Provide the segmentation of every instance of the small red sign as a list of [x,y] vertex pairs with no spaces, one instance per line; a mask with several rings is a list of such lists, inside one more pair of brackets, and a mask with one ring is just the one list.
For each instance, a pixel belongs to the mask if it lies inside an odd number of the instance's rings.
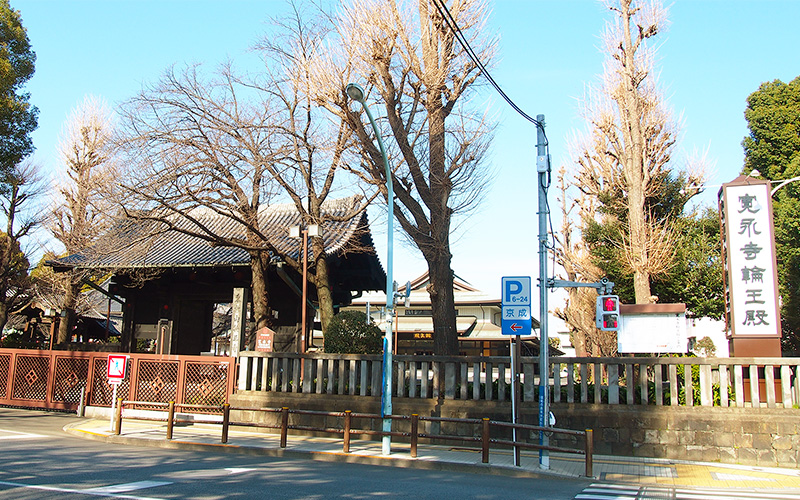
[[110,383],[120,383],[125,378],[126,372],[126,368],[128,357],[127,355],[115,355],[113,354],[108,356],[107,374]]
[[256,351],[267,352],[273,352],[273,347],[274,331],[266,327],[257,330],[256,343]]

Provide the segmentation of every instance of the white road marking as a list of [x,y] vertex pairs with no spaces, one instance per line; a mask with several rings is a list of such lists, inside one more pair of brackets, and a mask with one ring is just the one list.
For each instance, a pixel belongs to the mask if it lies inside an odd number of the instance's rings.
[[773,478],[769,478],[752,476],[741,474],[727,473],[713,472],[711,474],[714,479],[724,481],[764,481],[773,482],[777,480]]
[[128,492],[148,488],[172,484],[172,482],[166,481],[139,481],[135,482],[127,483],[94,488],[83,490],[84,492],[99,493],[107,493],[111,494]]
[[233,467],[232,468],[228,468],[224,469],[226,470],[230,473],[228,474],[234,474],[247,472],[252,471],[257,469],[253,468],[237,468]]
[[102,497],[123,499],[128,500],[166,500],[162,498],[123,495],[119,495],[111,493],[97,492],[89,490],[82,490],[39,485],[32,485],[12,482],[0,481],[0,486],[5,486],[28,489],[54,492],[83,494]]
[[169,478],[185,480],[188,479],[208,479],[215,478],[252,471],[257,469],[255,468],[244,468],[230,467],[232,468],[218,469],[206,469],[192,470],[178,471],[167,474],[164,475]]
[[43,438],[46,436],[37,434],[0,429],[0,440],[11,439],[26,439]]

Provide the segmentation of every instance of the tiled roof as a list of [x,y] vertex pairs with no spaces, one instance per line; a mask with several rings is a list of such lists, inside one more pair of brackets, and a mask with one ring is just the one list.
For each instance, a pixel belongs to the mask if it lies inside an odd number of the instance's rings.
[[[128,220],[117,229],[118,239],[125,242],[137,241],[107,252],[99,251],[77,253],[48,263],[56,267],[105,268],[153,268],[246,265],[250,262],[249,254],[241,248],[218,246],[203,239],[174,230],[170,230],[141,241],[135,236],[145,234],[146,222]],[[323,203],[322,209],[327,220],[320,229],[325,242],[326,252],[330,255],[342,254],[347,248],[348,243],[356,237],[362,246],[365,236],[371,248],[372,242],[368,230],[366,213],[346,221],[331,220],[347,216],[360,201],[357,196]],[[259,213],[260,227],[273,246],[286,255],[299,260],[301,240],[289,236],[289,227],[301,225],[301,216],[293,204],[262,206]],[[191,215],[212,233],[233,237],[244,238],[244,226],[231,217],[204,208],[194,210]],[[175,221],[177,227],[189,228],[191,223],[184,218]],[[362,230],[367,231],[366,235],[359,234]],[[313,253],[309,245],[309,257]]]

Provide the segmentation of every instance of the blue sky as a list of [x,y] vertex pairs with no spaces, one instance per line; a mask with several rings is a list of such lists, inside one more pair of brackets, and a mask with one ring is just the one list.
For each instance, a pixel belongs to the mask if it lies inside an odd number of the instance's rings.
[[[112,105],[133,96],[144,83],[153,82],[171,63],[202,62],[211,68],[230,57],[243,68],[254,68],[255,58],[247,49],[269,29],[268,18],[287,10],[286,2],[275,0],[192,1],[188,0],[11,0],[12,7],[19,10],[37,56],[36,74],[26,87],[40,112],[39,129],[34,133],[35,159],[51,172],[59,168],[55,149],[64,120],[87,93],[103,97]],[[743,164],[741,141],[748,131],[743,116],[746,97],[763,82],[778,79],[789,81],[800,74],[800,29],[800,2],[789,0],[678,0],[670,6],[670,28],[658,38],[658,77],[670,106],[683,122],[683,133],[675,159],[677,166],[688,153],[705,150],[714,166],[708,184],[715,186],[736,178]],[[586,85],[595,82],[602,69],[599,35],[610,13],[595,0],[495,0],[487,27],[500,35],[499,58],[492,75],[521,108],[531,115],[545,114],[554,169],[568,161],[566,139],[583,126],[578,107]],[[536,130],[493,94],[488,100],[500,123],[489,161],[497,174],[480,210],[464,223],[455,240],[453,266],[455,273],[488,292],[498,294],[502,275],[537,275],[535,144]],[[426,271],[425,263],[412,247],[395,248],[395,277],[403,283]],[[385,229],[375,226],[374,235],[381,259],[385,254]],[[715,203],[716,187],[711,187],[700,201],[707,204]]]

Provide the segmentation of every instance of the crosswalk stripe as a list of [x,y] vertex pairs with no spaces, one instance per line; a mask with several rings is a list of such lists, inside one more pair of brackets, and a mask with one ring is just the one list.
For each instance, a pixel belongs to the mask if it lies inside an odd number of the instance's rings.
[[107,486],[88,489],[83,491],[94,493],[109,493],[113,494],[118,493],[123,493],[148,488],[172,484],[172,482],[166,481],[137,481],[139,482],[134,482]]
[[0,439],[4,440],[11,439],[27,439],[42,438],[46,436],[37,434],[24,432],[14,431],[4,429],[0,429]]
[[92,491],[58,487],[43,485],[36,485],[12,482],[4,481],[0,481],[0,486],[6,486],[10,487],[43,491],[65,493],[77,493],[95,496],[106,497],[118,499],[133,500],[165,500],[159,498],[134,496]]
[[790,493],[783,491],[720,489],[707,489],[703,488],[691,489],[684,487],[649,486],[593,483],[575,496],[575,500],[660,500],[664,499],[679,500],[800,500],[800,493]]

